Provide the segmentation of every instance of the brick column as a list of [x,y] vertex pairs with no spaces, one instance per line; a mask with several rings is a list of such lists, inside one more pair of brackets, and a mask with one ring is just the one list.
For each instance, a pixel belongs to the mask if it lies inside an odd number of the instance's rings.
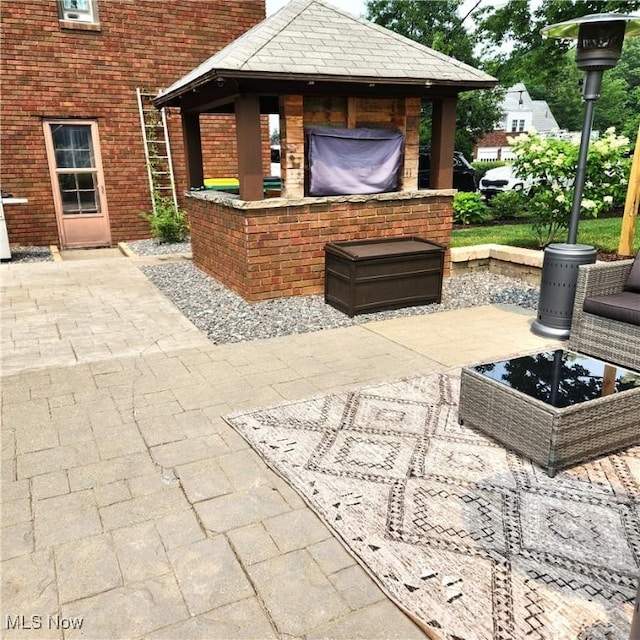
[[416,190],[418,187],[418,170],[419,138],[421,99],[417,97],[410,97],[405,99],[405,115],[403,129],[405,140],[404,166],[402,178],[402,183],[399,188],[401,190]]
[[281,175],[283,183],[282,198],[299,198],[304,197],[304,146],[303,95],[284,95],[280,97],[281,169]]

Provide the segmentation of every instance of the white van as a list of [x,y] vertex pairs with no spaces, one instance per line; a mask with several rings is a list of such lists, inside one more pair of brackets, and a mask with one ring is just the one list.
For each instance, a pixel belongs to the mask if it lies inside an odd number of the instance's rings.
[[522,190],[527,189],[532,185],[532,181],[527,178],[521,178],[516,176],[511,165],[505,165],[488,170],[479,182],[479,189],[482,195],[489,198],[498,193],[511,190]]

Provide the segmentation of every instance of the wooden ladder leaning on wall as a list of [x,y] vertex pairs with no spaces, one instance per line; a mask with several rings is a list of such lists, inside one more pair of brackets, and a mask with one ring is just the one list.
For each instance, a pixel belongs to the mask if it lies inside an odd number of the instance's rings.
[[178,206],[167,123],[166,112],[164,108],[158,111],[151,101],[157,94],[137,87],[136,92],[143,138],[153,211],[156,212],[156,197],[171,197],[176,210]]

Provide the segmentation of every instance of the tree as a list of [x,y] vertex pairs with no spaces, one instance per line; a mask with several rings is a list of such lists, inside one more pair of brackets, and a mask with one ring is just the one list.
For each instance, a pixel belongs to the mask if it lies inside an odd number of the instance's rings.
[[416,2],[412,0],[367,0],[367,18],[397,33],[473,66],[477,62],[473,53],[475,42],[473,36],[468,33],[463,24],[463,17],[459,16],[458,11],[464,0],[436,0],[429,2]]
[[510,53],[494,55],[491,61],[487,63],[487,71],[498,77],[507,86],[533,77],[539,85],[548,84],[556,74],[556,68],[563,56],[576,43],[567,40],[543,39],[541,29],[548,25],[596,13],[631,13],[640,7],[640,0],[543,0],[536,8],[527,0],[509,0],[504,6],[486,7],[476,12],[477,38],[488,46],[500,47],[507,41],[513,45]]
[[[575,64],[574,53],[570,51],[563,55],[556,67],[554,77],[546,84],[527,79],[527,87],[533,99],[546,100],[561,129],[572,131],[581,131],[583,118],[582,83],[585,75]],[[617,67],[604,73],[600,95],[595,111],[594,130],[603,131],[611,127],[628,136],[637,126],[640,107],[634,89],[629,83],[625,74],[626,63],[621,73],[616,73]],[[621,63],[627,54],[625,49]]]
[[[512,147],[515,157],[513,165],[516,175],[529,178],[532,184],[528,194],[531,210],[538,213],[534,221],[534,230],[542,247],[554,241],[559,233],[567,228],[572,204],[572,194],[568,191],[574,182],[578,161],[579,139],[573,141],[542,137],[534,133],[529,133],[515,140]],[[600,213],[621,206],[624,202],[629,165],[629,139],[615,134],[614,129],[609,129],[597,140],[591,144],[586,167],[586,178],[580,210],[587,216],[596,217]]]
[[[435,0],[428,2],[416,2],[412,0],[367,0],[367,18],[406,37],[472,66],[480,68],[480,64],[474,53],[475,37],[465,29],[464,21],[466,16],[459,14],[464,0]],[[499,104],[502,98],[502,93],[494,91],[473,91],[460,94],[457,111],[455,148],[470,156],[476,142],[486,133],[493,130],[495,124],[500,118]],[[425,144],[430,142],[430,106],[427,102],[423,107],[423,114],[421,130],[421,143]]]
[[570,131],[580,131],[582,126],[583,112],[583,106],[581,92],[581,86],[584,75],[575,65],[574,57],[571,52],[567,52],[559,59],[554,77],[547,82],[536,82],[535,78],[527,77],[527,86],[533,99],[546,101],[560,128]]
[[626,105],[624,120],[619,127],[620,133],[632,139],[636,138],[638,127],[640,123],[640,37],[633,37],[625,40],[621,57],[616,67],[604,74],[604,82],[614,82],[619,80],[625,83],[624,92],[620,92],[618,98]]
[[[536,8],[527,0],[509,0],[503,7],[488,7],[476,12],[477,36],[484,44],[487,71],[498,78],[502,86],[509,86],[517,82],[525,82],[533,98],[547,101],[561,128],[576,131],[582,128],[582,114],[581,85],[584,75],[575,65],[575,41],[542,38],[541,30],[544,26],[594,13],[631,13],[640,8],[640,0],[543,0]],[[640,118],[640,84],[640,37],[625,40],[621,59],[617,66],[604,74],[600,100],[595,111],[594,127],[602,131],[612,126],[627,136],[635,135]],[[496,53],[495,48],[507,41],[513,46],[508,53]]]
[[[471,13],[477,27],[471,34],[465,26],[465,16],[460,15],[463,0],[435,0],[427,2],[408,0],[367,0],[367,17],[379,24],[468,64],[482,69],[498,78],[502,88],[524,81],[533,98],[547,101],[561,128],[576,131],[581,130],[583,113],[581,85],[585,75],[575,65],[574,41],[541,38],[541,30],[544,26],[594,13],[632,13],[640,8],[640,0],[542,0],[539,4],[526,0],[508,0],[505,5],[477,8],[478,2]],[[626,39],[619,65],[604,74],[600,100],[595,111],[594,127],[602,132],[613,126],[622,134],[634,139],[640,120],[640,37]],[[501,115],[498,106],[503,96],[496,90],[460,93],[457,115],[456,148],[469,155],[475,143],[499,121]],[[421,140],[428,143],[430,107],[425,103]],[[510,49],[505,49],[504,42],[511,44]]]

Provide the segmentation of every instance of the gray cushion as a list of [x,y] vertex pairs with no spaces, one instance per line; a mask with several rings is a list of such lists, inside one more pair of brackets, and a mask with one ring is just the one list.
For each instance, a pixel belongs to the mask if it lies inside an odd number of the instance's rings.
[[595,315],[635,325],[640,326],[640,293],[635,293],[631,291],[626,291],[609,295],[589,297],[585,299],[583,307],[584,311]]
[[638,253],[635,258],[631,271],[625,283],[624,288],[625,291],[631,291],[636,293],[640,293],[640,253]]

